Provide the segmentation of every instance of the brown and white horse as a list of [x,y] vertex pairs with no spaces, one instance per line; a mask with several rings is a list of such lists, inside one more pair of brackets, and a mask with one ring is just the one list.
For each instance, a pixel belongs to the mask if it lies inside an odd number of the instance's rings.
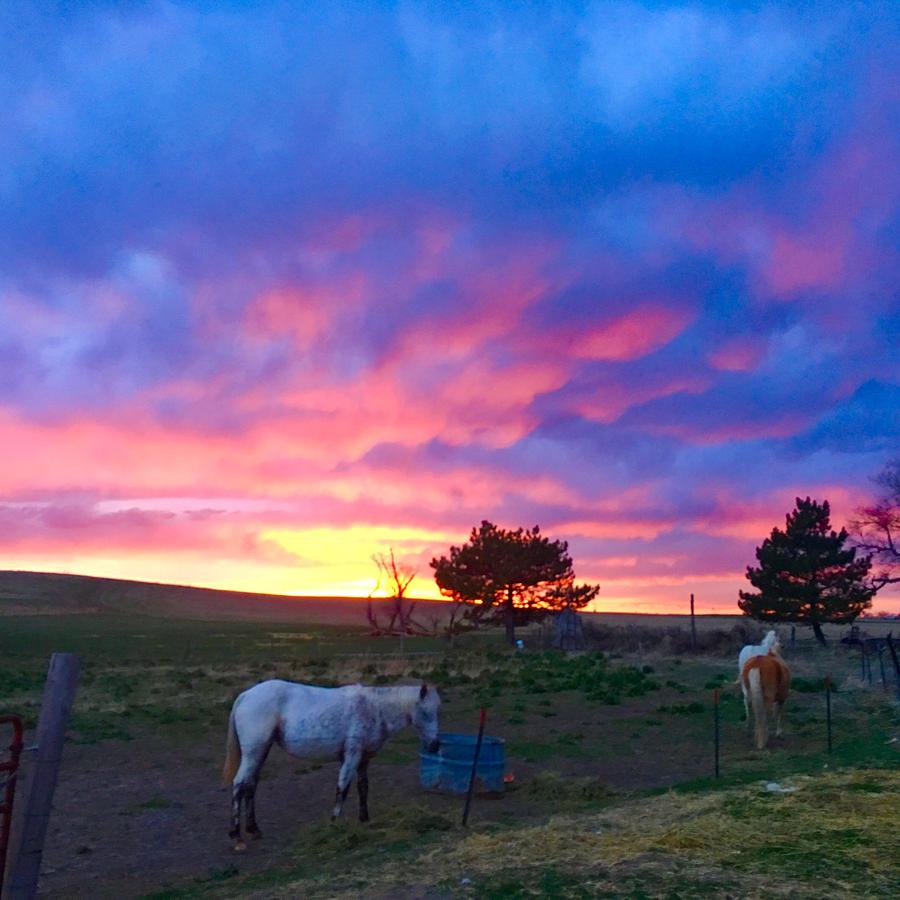
[[757,749],[763,749],[768,741],[768,711],[773,709],[776,726],[776,736],[781,736],[783,708],[788,695],[791,677],[789,668],[781,657],[773,649],[766,655],[757,655],[750,658],[745,664],[741,674],[741,681],[744,692],[749,698],[754,720],[754,738]]
[[745,666],[749,659],[755,656],[766,656],[771,650],[780,655],[781,647],[776,631],[770,630],[758,645],[745,645],[740,652],[738,662],[738,678],[737,683],[741,685],[748,728],[750,727],[751,717],[749,695],[743,683],[741,676]]

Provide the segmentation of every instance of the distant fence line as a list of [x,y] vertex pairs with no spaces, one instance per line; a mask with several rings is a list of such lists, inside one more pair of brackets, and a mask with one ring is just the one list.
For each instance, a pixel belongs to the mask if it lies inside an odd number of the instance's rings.
[[433,656],[441,655],[445,652],[443,648],[429,651],[393,651],[381,653],[376,652],[333,654],[328,654],[329,659],[376,659],[380,660],[393,658],[394,659],[406,659],[410,657]]

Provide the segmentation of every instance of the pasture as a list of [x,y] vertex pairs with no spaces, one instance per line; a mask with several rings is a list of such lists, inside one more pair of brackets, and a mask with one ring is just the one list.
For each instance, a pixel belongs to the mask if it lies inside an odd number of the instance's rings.
[[[510,654],[496,634],[472,634],[451,647],[441,639],[372,639],[352,627],[288,621],[193,620],[104,612],[93,614],[9,617],[0,627],[0,709],[23,712],[33,726],[48,655],[56,649],[78,653],[85,663],[44,859],[43,894],[53,897],[433,896],[646,896],[755,895],[763,884],[780,883],[795,896],[891,896],[900,892],[898,817],[900,722],[894,696],[860,684],[858,657],[835,643],[823,650],[805,639],[787,656],[796,680],[786,711],[786,736],[762,753],[752,749],[735,680],[737,647],[696,655],[661,652],[653,640],[632,640],[641,620],[629,622],[621,650],[570,656],[540,651],[534,630],[526,653]],[[444,695],[443,730],[475,731],[479,707],[488,707],[488,733],[507,739],[507,770],[515,777],[503,797],[476,796],[470,829],[460,829],[461,798],[425,793],[418,787],[416,735],[408,730],[392,740],[370,766],[370,824],[358,825],[353,791],[341,824],[328,824],[337,764],[307,765],[273,749],[256,798],[264,840],[235,856],[227,840],[229,793],[219,782],[228,709],[236,693],[271,676],[320,684],[432,681]],[[711,692],[722,688],[722,778],[713,779]],[[836,680],[834,752],[827,755],[822,677],[828,672]],[[764,790],[765,781],[796,788],[784,794]]]

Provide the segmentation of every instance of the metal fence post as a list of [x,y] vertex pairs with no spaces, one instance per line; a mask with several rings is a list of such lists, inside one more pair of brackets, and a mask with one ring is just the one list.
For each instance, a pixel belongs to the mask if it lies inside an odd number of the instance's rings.
[[695,605],[694,594],[691,592],[690,597],[691,632],[691,641],[692,651],[696,653],[697,647],[695,616]]
[[713,689],[713,696],[714,722],[714,767],[715,777],[719,779],[720,771],[720,767],[719,763],[720,755],[720,728],[719,705],[719,689]]
[[891,655],[895,670],[895,684],[898,700],[900,700],[900,663],[892,638],[892,631],[887,635],[886,640],[887,646]]
[[478,761],[482,744],[486,717],[486,710],[483,706],[480,710],[479,728],[473,756],[472,766],[462,820],[463,827],[467,826],[476,777]]

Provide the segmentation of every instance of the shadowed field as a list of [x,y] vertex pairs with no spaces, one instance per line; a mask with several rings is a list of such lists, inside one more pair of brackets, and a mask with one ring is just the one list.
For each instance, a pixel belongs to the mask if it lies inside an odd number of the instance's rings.
[[[9,617],[0,631],[0,709],[20,711],[33,725],[49,652],[65,649],[80,654],[84,666],[45,856],[42,892],[52,897],[213,896],[549,896],[667,896],[683,876],[697,892],[752,896],[771,871],[786,878],[787,856],[773,869],[763,850],[747,857],[747,890],[728,873],[731,851],[688,846],[705,827],[746,807],[754,815],[785,798],[760,794],[762,782],[818,778],[824,773],[863,770],[856,794],[890,795],[896,786],[878,774],[900,763],[897,706],[889,693],[860,684],[857,655],[836,643],[823,650],[805,639],[789,657],[796,684],[788,705],[785,738],[762,754],[751,748],[734,679],[737,647],[707,654],[674,656],[656,646],[657,619],[634,650],[569,656],[540,650],[540,630],[525,634],[531,650],[510,654],[497,633],[469,634],[451,647],[442,638],[374,639],[351,627],[297,622],[209,620],[99,612],[86,614]],[[488,708],[488,732],[506,739],[507,769],[514,779],[503,798],[478,796],[469,832],[459,829],[460,799],[422,792],[418,784],[416,736],[406,731],[392,740],[371,766],[371,825],[356,825],[352,798],[344,823],[327,825],[337,765],[310,765],[273,750],[260,786],[257,809],[266,838],[238,857],[227,841],[228,793],[219,782],[226,718],[235,694],[269,676],[328,685],[357,681],[380,684],[427,679],[442,689],[445,731],[474,731],[480,706]],[[890,831],[862,823],[857,837],[828,832],[828,865],[808,854],[789,884],[797,896],[809,896],[838,863],[857,874],[841,889],[845,896],[865,896],[865,882],[882,888],[895,870],[873,863]],[[712,689],[722,689],[722,779],[712,778]],[[834,677],[835,751],[826,754],[823,674]],[[621,853],[634,817],[648,817],[649,834],[633,855]],[[589,844],[595,856],[571,855],[574,840],[610,829],[610,837]],[[699,823],[679,838],[664,837],[685,817]],[[777,806],[786,817],[779,827],[790,831],[798,805]],[[497,853],[504,844],[534,848],[525,856]],[[824,795],[845,790],[837,782],[808,788]],[[634,622],[620,629],[632,648]]]

